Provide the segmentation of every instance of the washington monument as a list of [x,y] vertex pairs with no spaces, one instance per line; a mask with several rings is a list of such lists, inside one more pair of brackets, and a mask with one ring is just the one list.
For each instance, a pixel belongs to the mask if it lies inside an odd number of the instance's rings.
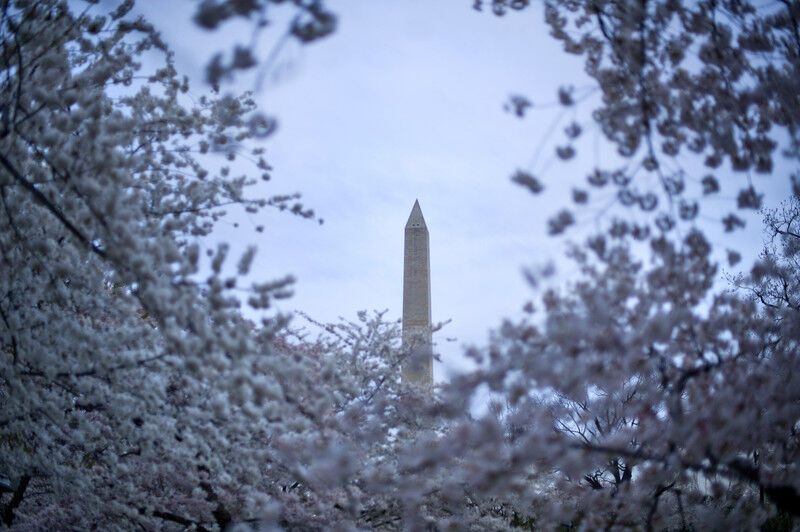
[[433,386],[432,356],[432,337],[430,272],[429,233],[419,204],[416,200],[405,227],[402,330],[403,348],[408,354],[402,365],[402,381],[429,388]]

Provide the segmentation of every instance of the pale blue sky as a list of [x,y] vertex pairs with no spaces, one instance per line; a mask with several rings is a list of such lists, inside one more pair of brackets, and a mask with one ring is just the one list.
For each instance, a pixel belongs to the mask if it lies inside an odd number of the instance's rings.
[[[266,142],[267,158],[275,169],[265,193],[302,191],[305,203],[326,219],[323,226],[270,211],[251,218],[233,213],[214,236],[232,242],[235,251],[252,242],[259,248],[252,276],[267,280],[292,272],[298,279],[295,296],[282,305],[283,310],[302,309],[320,321],[351,317],[360,309],[389,309],[389,316],[397,318],[401,310],[403,227],[415,199],[419,198],[430,231],[434,320],[453,320],[438,337],[444,362],[434,369],[437,381],[464,364],[460,344],[485,342],[489,328],[498,325],[503,317],[516,316],[531,293],[522,277],[522,267],[552,260],[563,265],[564,241],[546,236],[546,218],[566,204],[571,186],[582,186],[585,175],[598,162],[613,161],[613,148],[602,142],[588,118],[595,99],[590,98],[573,113],[585,130],[578,157],[569,163],[551,162],[553,149],[572,116],[554,105],[533,110],[523,122],[501,109],[509,94],[522,93],[538,103],[553,102],[559,85],[588,86],[580,60],[563,52],[545,27],[541,6],[503,18],[473,11],[469,0],[352,0],[326,3],[340,16],[336,34],[306,48],[293,43],[284,48],[256,98],[263,110],[280,120],[278,132]],[[141,1],[138,9],[147,15],[176,51],[178,67],[194,80],[193,94],[203,93],[202,69],[212,52],[249,39],[249,26],[238,22],[212,34],[192,25],[193,1]],[[722,241],[716,222],[709,222],[718,250],[734,246],[751,258],[761,242],[760,223],[750,223],[747,231]],[[541,174],[548,190],[536,198],[508,181],[512,172],[521,166]],[[789,179],[777,176],[764,183],[770,205],[787,195]],[[594,211],[581,214],[579,230],[568,235],[575,239],[595,227]],[[534,165],[530,167],[541,141],[559,116],[562,120]],[[281,28],[278,23],[266,34],[259,52],[263,58]],[[253,89],[253,76],[242,76],[225,90]],[[733,200],[707,206],[710,215],[731,210]],[[569,280],[570,269],[562,266],[560,280]],[[254,226],[265,224],[265,233],[255,233]],[[457,342],[444,343],[444,337],[457,337]],[[702,172],[689,161],[687,170]],[[241,228],[233,231],[232,222],[241,221]]]

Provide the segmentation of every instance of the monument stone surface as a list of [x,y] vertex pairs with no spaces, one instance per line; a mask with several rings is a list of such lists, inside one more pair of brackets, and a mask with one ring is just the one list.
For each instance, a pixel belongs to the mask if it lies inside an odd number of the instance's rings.
[[433,384],[433,365],[431,307],[430,270],[429,233],[418,201],[415,202],[405,227],[402,329],[403,349],[407,354],[402,364],[401,376],[403,381],[430,388]]

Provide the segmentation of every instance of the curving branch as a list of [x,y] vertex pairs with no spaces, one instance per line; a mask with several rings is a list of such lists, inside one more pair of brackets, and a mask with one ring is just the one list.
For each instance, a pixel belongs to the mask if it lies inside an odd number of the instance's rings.
[[87,237],[71,222],[59,208],[55,205],[38,189],[19,172],[4,154],[0,153],[0,164],[13,176],[15,180],[60,221],[65,228],[82,243],[86,245],[93,252],[102,258],[107,260],[107,254]]
[[31,479],[30,475],[23,475],[19,480],[17,486],[14,490],[11,498],[9,502],[1,507],[1,511],[0,518],[5,526],[10,527],[12,526],[14,519],[14,512],[21,504]]

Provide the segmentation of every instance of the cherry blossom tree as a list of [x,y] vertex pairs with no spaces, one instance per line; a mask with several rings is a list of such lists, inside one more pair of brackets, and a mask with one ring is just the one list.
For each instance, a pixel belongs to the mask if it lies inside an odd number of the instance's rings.
[[[369,487],[393,476],[394,449],[408,434],[427,430],[419,411],[420,392],[403,388],[396,371],[401,355],[397,325],[363,314],[357,322],[323,327],[325,337],[315,341],[292,341],[286,318],[271,311],[273,301],[290,295],[291,277],[239,287],[255,252],[251,248],[231,267],[226,244],[204,251],[202,241],[229,206],[255,212],[268,206],[313,218],[292,193],[252,199],[246,192],[253,179],[232,173],[231,161],[252,161],[250,172],[269,180],[269,166],[252,142],[272,132],[248,96],[190,95],[187,80],[177,74],[169,48],[146,21],[131,14],[132,2],[123,2],[109,11],[54,1],[5,3],[2,15],[2,133],[0,137],[2,288],[2,354],[0,358],[2,519],[5,525],[26,528],[224,528],[237,523],[295,526],[388,522],[397,499]],[[262,316],[257,324],[241,317],[243,303]],[[307,39],[304,22],[294,21],[292,34]],[[315,6],[296,4],[305,13],[318,13]]]
[[214,30],[232,19],[241,18],[252,21],[253,30],[248,43],[235,44],[231,53],[220,51],[207,64],[207,80],[216,87],[225,79],[230,79],[238,71],[244,71],[258,66],[259,58],[256,51],[263,31],[275,22],[271,19],[272,12],[280,8],[280,4],[289,4],[293,13],[289,24],[260,67],[261,71],[260,79],[288,40],[292,39],[303,44],[308,44],[330,35],[336,29],[337,17],[321,0],[293,0],[289,3],[282,0],[204,0],[198,4],[194,20],[199,26],[208,30]]
[[[486,384],[509,403],[502,422],[491,416],[478,422],[495,428],[475,431],[473,421],[460,428],[475,438],[471,453],[497,446],[507,461],[472,481],[488,481],[499,497],[511,485],[519,500],[536,502],[516,510],[551,526],[674,528],[740,526],[760,527],[771,513],[796,516],[799,492],[792,465],[796,462],[798,410],[792,374],[796,365],[797,313],[791,290],[797,283],[796,239],[798,175],[791,175],[796,195],[765,218],[771,242],[750,275],[735,279],[736,291],[720,294],[711,291],[718,267],[709,259],[712,246],[695,222],[704,196],[719,192],[739,172],[749,183],[735,196],[738,209],[760,209],[763,201],[750,180],[751,172],[773,174],[779,152],[794,167],[798,161],[797,116],[800,75],[799,4],[787,1],[755,5],[749,2],[555,2],[545,2],[545,19],[567,52],[581,55],[602,99],[592,118],[626,163],[618,168],[596,169],[586,180],[591,189],[615,186],[618,204],[654,213],[654,225],[638,225],[625,217],[612,219],[608,229],[572,251],[585,277],[565,292],[545,292],[540,310],[524,323],[504,323],[488,353],[475,354],[486,362],[486,368],[455,383],[456,403]],[[477,10],[488,6],[500,17],[529,7],[529,1],[475,2]],[[577,122],[566,127],[566,143],[557,149],[558,158],[571,159],[583,128]],[[536,195],[545,189],[541,178],[521,170],[512,179]],[[710,174],[692,177],[682,165],[684,152],[702,159]],[[550,221],[550,232],[557,235],[574,223],[573,210],[564,209]],[[649,266],[632,252],[630,240],[650,240]],[[522,117],[536,104],[516,95],[507,108]],[[566,86],[558,94],[561,105],[574,107],[582,96]],[[743,225],[743,220],[733,212],[721,220],[728,231]],[[589,200],[588,189],[578,187],[572,197],[579,208]],[[645,189],[647,173],[656,177],[660,190]],[[689,232],[669,233],[681,219]]]
[[[272,341],[285,328],[285,319],[270,310],[273,300],[290,295],[290,277],[237,288],[237,278],[246,273],[255,251],[249,249],[233,267],[226,266],[227,246],[204,251],[198,239],[209,233],[228,205],[255,211],[268,206],[313,218],[293,194],[251,199],[245,191],[252,178],[233,174],[228,163],[244,156],[254,164],[250,172],[270,178],[261,148],[248,148],[248,141],[268,133],[249,96],[188,96],[188,82],[176,72],[170,50],[145,20],[131,16],[132,1],[105,12],[89,3],[78,13],[67,2],[55,1],[2,4],[2,132],[0,136],[0,215],[2,352],[0,363],[3,523],[35,528],[163,526],[167,524],[223,528],[234,521],[259,518],[272,505],[259,470],[281,471],[265,478],[305,478],[298,460],[329,441],[323,425],[337,421],[322,414],[336,404],[335,387],[319,387],[323,361],[293,353],[276,354]],[[263,314],[255,326],[241,317],[242,302]]]
[[[582,275],[564,290],[549,289],[528,306],[528,317],[504,322],[487,348],[469,350],[479,369],[455,377],[432,394],[400,382],[398,368],[404,356],[397,324],[376,313],[304,329],[273,310],[274,301],[291,295],[292,278],[242,284],[256,250],[250,249],[231,265],[226,244],[207,250],[204,239],[227,209],[275,208],[313,219],[294,193],[252,198],[250,174],[269,179],[269,166],[255,142],[274,130],[247,95],[194,95],[176,70],[170,49],[146,21],[132,15],[129,0],[109,8],[56,0],[3,2],[0,17],[0,254],[0,402],[0,521],[21,529],[224,529],[232,527],[330,528],[676,528],[758,527],[771,519],[791,519],[800,507],[798,424],[800,420],[800,268],[800,194],[766,215],[767,247],[750,273],[733,279],[731,291],[714,292],[719,267],[711,259],[712,244],[696,226],[677,237],[667,233],[676,212],[689,222],[698,211],[678,175],[666,168],[683,149],[703,155],[709,167],[770,173],[782,130],[788,158],[797,160],[798,88],[797,2],[755,8],[746,2],[640,2],[546,3],[547,22],[569,50],[583,55],[605,98],[595,119],[632,165],[593,173],[590,186],[619,186],[620,202],[652,210],[667,202],[658,232],[620,222],[570,252]],[[280,2],[202,1],[195,21],[210,30],[234,16],[250,17],[263,28],[267,11]],[[319,3],[297,0],[287,36],[309,43],[334,31],[336,18]],[[215,84],[258,61],[250,49],[238,48],[211,60],[208,79]],[[643,171],[657,174],[661,193],[635,189]],[[739,208],[760,207],[759,193],[748,187],[737,198]],[[537,193],[542,187],[537,177],[521,171],[514,180]],[[551,223],[554,234],[571,224],[572,214],[566,210]],[[526,7],[528,2],[492,2],[495,12]],[[487,389],[494,399],[484,413],[475,402]],[[719,189],[719,178],[702,179],[703,193]],[[649,254],[634,253],[635,240],[648,240]],[[560,101],[572,106],[576,94],[564,88]],[[241,159],[252,165],[244,176],[234,171]],[[567,143],[558,154],[569,159],[576,149]],[[513,107],[524,114],[528,104],[518,97]]]
[[[702,210],[702,198],[723,191],[736,197],[736,209],[720,219],[726,231],[738,229],[746,223],[735,210],[761,208],[763,195],[754,185],[752,174],[773,174],[777,157],[784,157],[796,166],[800,153],[798,132],[800,101],[800,3],[790,0],[763,2],[713,0],[694,2],[667,0],[644,0],[639,2],[554,0],[544,2],[544,14],[552,36],[563,43],[564,51],[584,58],[586,72],[594,84],[578,89],[568,85],[559,89],[558,100],[567,109],[594,95],[600,94],[590,120],[616,149],[621,162],[612,168],[596,168],[582,185],[576,183],[573,195],[575,209],[563,209],[550,222],[551,233],[560,233],[575,222],[575,210],[584,209],[594,195],[607,187],[615,189],[617,204],[644,212],[652,220],[647,224],[618,223],[611,229],[646,239],[652,230],[669,231],[677,224],[692,225]],[[577,121],[565,125],[563,142],[555,148],[558,158],[565,160],[575,157],[578,139],[588,126]],[[489,8],[497,16],[510,15],[531,7],[529,0],[477,0],[475,9]],[[534,193],[543,191],[543,178],[523,169],[513,179]],[[517,94],[511,98],[507,108],[520,117],[536,110],[536,103]],[[685,163],[697,158],[705,172]],[[792,180],[800,179],[795,171]]]
[[605,243],[601,235],[587,248],[575,248],[574,258],[582,269],[582,279],[562,292],[550,290],[542,294],[540,312],[531,305],[530,319],[504,323],[488,353],[474,353],[479,359],[488,356],[480,370],[460,377],[442,391],[441,401],[448,405],[464,404],[486,385],[508,406],[474,419],[465,411],[450,410],[450,428],[433,445],[438,462],[415,459],[411,471],[420,495],[433,490],[447,494],[450,513],[465,516],[473,492],[505,509],[506,523],[528,520],[541,527],[680,529],[733,527],[757,528],[770,519],[797,517],[800,488],[797,477],[800,402],[797,383],[800,316],[797,305],[800,198],[794,197],[766,218],[771,241],[750,275],[737,278],[738,289],[719,294],[710,292],[717,268],[709,259],[710,245],[700,232],[692,232],[679,244],[665,238],[653,240],[650,265],[632,255],[628,242]]

